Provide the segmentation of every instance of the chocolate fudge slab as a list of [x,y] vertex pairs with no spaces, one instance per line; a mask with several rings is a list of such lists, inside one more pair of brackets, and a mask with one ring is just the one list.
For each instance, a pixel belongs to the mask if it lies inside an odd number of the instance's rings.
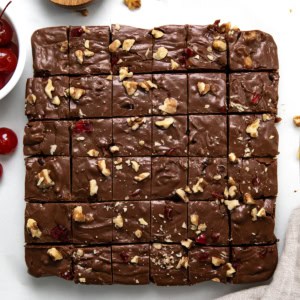
[[29,245],[25,245],[25,259],[29,274],[35,277],[53,276],[57,276],[67,280],[73,280],[72,271],[72,258],[73,246],[45,246]]
[[189,157],[189,167],[188,184],[192,194],[188,195],[190,200],[205,200],[222,199],[224,190],[227,186],[227,158],[211,158]]
[[120,157],[113,159],[114,166],[113,175],[113,200],[141,200],[150,199],[151,189],[151,157]]
[[72,137],[71,135],[72,143],[72,153],[73,157],[88,157],[91,153],[100,157],[110,157],[111,155],[109,148],[112,144],[112,119],[83,119],[73,123],[72,128]]
[[83,202],[92,202],[112,200],[112,160],[108,158],[95,158],[79,157],[77,158],[73,158],[72,177],[72,196],[73,200]]
[[153,83],[157,85],[157,88],[152,90],[152,98],[153,114],[160,115],[164,115],[187,114],[187,108],[187,75],[185,74],[153,74]]
[[90,247],[88,248],[77,248],[74,252],[73,259],[74,267],[73,265],[74,273],[74,279],[75,283],[86,284],[95,284],[99,285],[106,284],[112,284],[112,278],[111,255],[111,247]]
[[195,73],[193,74],[188,74],[188,85],[189,101],[188,105],[189,109],[189,113],[198,113],[202,114],[213,113],[226,113],[227,110],[226,105],[226,75],[219,73]]
[[188,162],[187,158],[181,157],[156,157],[152,159],[152,199],[161,199],[178,198],[176,195],[176,189],[182,189],[184,190],[187,184]]
[[246,73],[231,73],[229,76],[229,112],[258,112],[260,113],[265,112],[275,114],[277,113],[278,97],[278,88],[279,76],[277,72],[248,72]]
[[179,243],[187,238],[187,205],[186,203],[170,201],[151,201],[151,240],[154,242],[179,242]]
[[189,118],[189,128],[190,132],[189,145],[189,156],[214,157],[227,157],[227,123],[226,116],[220,115],[190,115]]
[[32,49],[33,65],[35,76],[65,75],[69,74],[69,63],[68,54],[69,50],[68,43],[68,27],[63,26],[59,27],[55,27],[43,28],[38,30],[33,33],[31,40]]
[[30,122],[25,126],[24,133],[23,143],[24,147],[24,155],[28,156],[33,155],[43,155],[70,156],[70,132],[71,122],[65,121],[46,121],[44,122],[38,121],[34,122]]
[[211,280],[211,281],[218,282],[226,283],[227,281],[226,270],[227,272],[227,265],[226,265],[229,261],[229,247],[202,247],[196,246],[189,251],[189,267],[188,271],[189,275],[189,283],[194,284]]
[[138,244],[136,245],[128,245],[112,246],[112,258],[113,280],[114,285],[115,284],[140,285],[147,284],[150,282],[149,277],[150,277],[149,258],[149,244]]
[[73,243],[78,244],[85,244],[92,245],[90,244],[111,243],[112,241],[112,219],[113,215],[112,210],[112,205],[108,203],[78,204],[79,205],[74,205],[72,212],[72,225]]
[[225,38],[225,24],[222,25],[221,26],[217,20],[214,24],[208,25],[187,25],[187,43],[186,60],[186,64],[188,69],[197,70],[225,70],[227,63],[227,44]]
[[62,156],[60,157],[30,157],[25,159],[26,170],[25,185],[25,201],[41,201],[48,202],[71,201],[70,167],[70,158]]
[[181,245],[172,244],[168,245],[166,244],[155,243],[151,245],[150,252],[150,273],[151,279],[156,285],[161,286],[169,286],[184,285],[188,284],[188,255],[185,251]]
[[127,67],[131,72],[136,73],[152,73],[152,49],[153,45],[152,38],[148,30],[124,25],[112,25],[111,30],[111,38],[112,42],[110,45],[109,50],[111,54],[112,69],[114,74],[118,74],[120,68]]
[[277,51],[277,47],[275,42],[273,38],[270,34],[257,30],[247,31],[233,30],[228,36],[229,52],[229,64],[230,70],[234,71],[247,70],[277,70],[279,67]]
[[276,240],[274,233],[275,219],[274,221],[275,213],[275,199],[274,199],[255,200],[255,204],[252,205],[242,204],[231,211],[231,237],[233,245],[260,244],[273,244]]
[[[186,47],[186,42],[187,30],[185,25],[164,25],[166,26],[155,27],[151,32],[154,39],[153,44],[153,71],[156,72],[160,71],[181,70],[185,70],[185,64],[184,55]],[[158,31],[160,38],[156,37]],[[165,53],[161,53],[163,48]]]
[[119,151],[116,152],[115,155],[120,156],[150,156],[152,151],[152,118],[148,117],[133,117],[129,118],[113,118],[113,144],[119,148]]
[[110,56],[108,50],[110,36],[109,27],[107,26],[87,26],[75,27],[71,26],[69,34],[69,48],[70,74],[108,74],[110,71]]
[[130,201],[124,202],[116,202],[114,206],[113,213],[113,243],[141,243],[150,241],[150,201],[138,201],[134,202]]
[[65,119],[69,117],[69,101],[67,92],[69,88],[69,77],[63,76],[54,76],[56,77],[40,78],[28,78],[26,86],[26,95],[25,114],[29,120],[54,119]]
[[244,283],[250,283],[264,281],[269,279],[273,274],[276,268],[278,260],[278,255],[277,246],[275,243],[274,245],[264,246],[235,247],[232,248],[232,265],[236,271],[233,275],[232,282],[237,284]]
[[232,178],[234,182],[233,186],[237,186],[232,196],[236,199],[241,198],[247,193],[248,193],[255,199],[265,198],[270,197],[275,197],[277,194],[278,185],[277,182],[277,160],[270,158],[258,158],[254,159],[239,159],[234,162],[230,162],[228,166],[228,176]]
[[28,243],[66,243],[72,241],[71,220],[71,207],[67,204],[59,204],[49,203],[45,204],[35,203],[27,203],[25,213],[25,241]]
[[275,126],[275,116],[267,115],[254,115],[229,115],[229,153],[234,153],[238,157],[275,157],[278,153],[278,139],[279,139],[277,130]]
[[197,243],[203,245],[228,245],[229,241],[229,220],[227,211],[225,205],[216,200],[217,201],[194,201],[188,203],[188,237],[192,239]]
[[178,156],[187,156],[188,152],[188,131],[187,116],[180,116],[166,117],[160,116],[162,117],[153,117],[153,155]]
[[70,97],[70,116],[76,118],[81,118],[110,117],[112,114],[112,81],[107,79],[106,80],[106,76],[92,76],[88,77],[74,77],[70,79],[70,87],[69,91]]

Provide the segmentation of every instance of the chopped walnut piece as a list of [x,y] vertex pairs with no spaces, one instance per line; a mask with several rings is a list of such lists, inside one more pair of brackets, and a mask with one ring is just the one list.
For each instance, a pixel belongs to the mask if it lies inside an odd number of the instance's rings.
[[212,264],[217,267],[221,266],[221,265],[225,264],[225,260],[217,257],[212,256]]
[[91,157],[98,157],[99,155],[99,151],[96,150],[96,149],[92,149],[88,151],[87,154]]
[[135,172],[138,172],[140,167],[139,163],[133,160],[131,160],[131,164],[132,168]]
[[123,218],[120,213],[119,215],[118,213],[117,217],[115,217],[113,218],[113,222],[116,228],[122,228],[124,224]]
[[36,221],[34,219],[30,218],[27,221],[26,226],[27,232],[31,234],[32,238],[40,238],[42,234],[42,233],[39,228]]
[[257,219],[257,208],[256,207],[251,210],[252,221],[256,221]]
[[79,277],[79,282],[82,283],[86,283],[86,278],[81,277],[80,279]]
[[232,162],[236,162],[237,158],[235,154],[236,153],[231,152],[230,154],[229,152],[228,158],[229,156],[229,161]]
[[148,226],[148,224],[145,220],[144,218],[139,218],[138,220],[141,225]]
[[233,274],[237,272],[236,271],[233,267],[231,263],[226,263],[227,268],[226,275],[228,277],[233,277]]
[[144,180],[150,176],[150,173],[149,172],[145,172],[140,174],[139,175],[134,177],[134,180],[140,182]]
[[134,44],[135,42],[135,40],[133,39],[127,39],[123,41],[122,49],[125,51],[128,51],[126,52],[130,51],[130,50]]
[[219,51],[219,52],[223,52],[227,50],[227,45],[225,41],[218,39],[217,39],[213,41],[212,46],[213,49]]
[[198,178],[197,182],[196,184],[192,186],[192,189],[193,193],[196,193],[201,192],[201,194],[204,190],[202,186],[201,187],[201,182],[202,184],[204,182],[203,178]]
[[272,119],[272,115],[270,114],[263,114],[262,118],[264,122],[268,121]]
[[113,80],[113,76],[111,75],[109,75],[105,78],[109,81],[112,81]]
[[55,89],[54,87],[51,79],[48,79],[47,84],[45,87],[45,92],[49,99],[50,99],[54,98],[52,97],[52,93]]
[[123,159],[120,157],[116,158],[114,161],[114,165],[118,165],[122,163]]
[[119,152],[119,150],[120,150],[118,146],[115,145],[110,147],[110,152],[113,153]]
[[128,95],[130,96],[134,95],[137,90],[138,84],[137,82],[133,81],[123,81],[123,85],[125,88]]
[[186,203],[190,201],[189,200],[188,196],[187,196],[185,191],[181,188],[177,189],[176,189],[175,193]]
[[107,177],[111,175],[111,171],[107,168],[106,164],[106,160],[102,159],[103,160],[99,160],[97,163],[97,165],[103,175]]
[[253,138],[257,138],[258,136],[258,129],[260,125],[260,119],[256,119],[254,122],[247,126],[246,130],[246,134],[247,133]]
[[76,49],[75,54],[77,61],[79,64],[83,64],[83,60],[84,54],[82,50],[77,50]]
[[134,256],[131,260],[130,262],[134,264],[138,264],[139,258],[139,256]]
[[249,32],[244,32],[244,39],[246,42],[251,41],[255,41],[257,39],[257,35],[256,31],[247,31]]
[[184,257],[181,257],[176,267],[176,269],[179,269],[183,267],[186,269],[188,268],[188,261],[189,263],[188,257],[182,256]]
[[139,143],[140,146],[144,146],[145,145],[145,141],[144,140],[140,140]]
[[178,101],[174,98],[167,98],[164,100],[164,104],[159,106],[159,110],[160,110],[164,113],[171,114],[175,114],[177,110]]
[[89,181],[89,184],[90,196],[92,196],[96,195],[98,191],[98,187],[97,183],[95,179],[93,179]]
[[206,223],[203,223],[199,224],[197,229],[201,232],[202,232],[206,231],[207,227]]
[[154,28],[151,32],[152,36],[156,39],[158,39],[162,37],[163,37],[164,33],[162,31],[155,29]]
[[60,48],[60,52],[65,53],[69,52],[68,51],[68,41],[66,40],[62,42],[61,41]]
[[138,86],[142,88],[146,91],[149,92],[151,88],[153,88],[157,89],[159,87],[150,80],[146,80],[141,82],[140,83],[139,81]]
[[199,222],[199,215],[195,214],[192,214],[190,217],[190,221],[192,225],[198,226]]
[[156,60],[161,60],[165,58],[168,54],[168,50],[164,47],[159,47],[155,53],[153,54],[153,58]]
[[220,279],[216,277],[215,277],[211,279],[211,281],[216,282],[220,282]]
[[56,184],[54,182],[51,178],[50,175],[51,171],[47,169],[43,169],[40,173],[37,174],[37,180],[38,178],[37,186],[42,189],[45,189],[50,187]]
[[58,145],[54,144],[50,146],[50,154],[53,155],[54,155],[55,152],[57,148],[57,146]]
[[128,68],[129,67],[121,67],[119,71],[119,77],[120,81],[122,81],[126,78],[131,78],[133,76],[133,72],[127,72],[129,71]]
[[78,100],[85,94],[85,90],[80,88],[70,87],[69,92],[70,95],[73,100]]
[[230,176],[228,179],[228,182],[229,186],[236,186],[236,183],[234,179]]
[[59,106],[61,103],[60,98],[57,96],[56,96],[52,99],[51,103],[54,105]]
[[72,216],[73,220],[76,222],[85,222],[86,220],[85,215],[84,215],[82,206],[77,206],[73,209]]
[[92,32],[85,26],[81,26],[81,27],[84,32],[89,34],[90,33]]
[[257,217],[266,217],[266,212],[264,208],[261,208],[257,213]]
[[164,129],[168,129],[174,122],[176,120],[172,117],[168,117],[164,119],[159,121],[156,121],[155,124],[157,126]]
[[186,186],[185,189],[184,189],[186,193],[191,194],[192,194],[192,191],[189,186]]
[[234,186],[230,186],[228,190],[228,194],[231,199],[235,197],[237,192],[237,187],[233,185]]
[[90,57],[94,56],[95,53],[94,52],[89,50],[90,49],[85,49],[84,52],[83,51],[85,57]]
[[217,181],[221,179],[222,179],[222,177],[219,173],[218,175],[216,175],[212,178]]
[[136,131],[142,124],[146,123],[146,119],[143,117],[130,117],[132,118],[127,118],[127,122],[128,126],[130,126],[133,131]]
[[85,48],[88,49],[90,48],[90,41],[89,40],[85,40],[84,45]]
[[124,0],[125,5],[131,10],[133,10],[137,9],[141,7],[141,0]]
[[175,61],[172,59],[171,60],[171,69],[174,70],[175,70],[179,68],[179,64]]
[[255,205],[256,203],[256,201],[255,201],[250,193],[245,193],[243,196],[243,200],[245,204],[250,205]]
[[240,204],[238,200],[225,200],[224,202],[227,207],[230,211],[239,206]]
[[47,253],[51,258],[54,261],[58,261],[63,259],[63,256],[60,251],[58,251],[55,247],[51,247],[53,248],[48,249]]
[[250,56],[246,56],[244,59],[244,64],[246,68],[251,68],[253,66],[253,62],[251,57]]
[[203,82],[198,82],[197,85],[198,91],[201,96],[203,96],[207,94],[210,90],[211,88],[210,84],[207,84]]
[[193,241],[190,239],[185,239],[187,240],[182,240],[181,243],[181,245],[188,249],[190,249],[192,247]]
[[134,233],[137,238],[140,239],[142,236],[142,231],[139,229],[137,229]]
[[298,127],[300,127],[300,116],[294,116],[293,120],[295,125]]
[[36,102],[37,97],[33,94],[28,94],[28,96],[26,98],[26,102],[32,105],[34,105]]
[[162,244],[160,243],[153,243],[152,245],[155,249],[159,250],[162,249]]
[[115,52],[120,48],[121,44],[120,40],[117,39],[113,41],[109,46],[109,51],[111,52]]

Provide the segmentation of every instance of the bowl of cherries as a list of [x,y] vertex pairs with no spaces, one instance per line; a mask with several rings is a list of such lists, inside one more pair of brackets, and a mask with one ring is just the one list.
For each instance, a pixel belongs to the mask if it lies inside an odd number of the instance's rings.
[[7,9],[9,5],[13,1],[9,1],[6,6],[2,9],[0,9],[0,100],[4,98],[14,87],[20,79],[25,63],[26,53],[26,49],[24,49],[24,44],[21,40],[20,28],[16,26],[16,23],[12,19],[8,13]]

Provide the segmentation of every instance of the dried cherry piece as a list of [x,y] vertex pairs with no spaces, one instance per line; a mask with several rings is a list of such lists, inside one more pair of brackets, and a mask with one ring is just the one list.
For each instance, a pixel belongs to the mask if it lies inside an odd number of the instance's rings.
[[75,27],[71,29],[70,32],[70,37],[80,37],[84,32],[83,28],[81,27]]
[[73,280],[73,273],[72,275],[71,271],[67,271],[63,273],[60,273],[60,277],[66,280]]
[[76,122],[73,128],[73,132],[78,134],[83,133],[91,133],[93,131],[93,127],[92,124],[88,121],[84,120],[80,120]]
[[261,98],[261,95],[259,94],[254,93],[252,96],[251,100],[250,100],[252,104],[258,104]]
[[195,239],[196,243],[206,245],[207,243],[207,238],[205,234],[203,233],[201,234]]
[[198,256],[198,260],[203,261],[207,260],[209,257],[209,253],[208,252],[200,251],[199,250]]
[[173,220],[173,208],[171,206],[167,205],[165,205],[164,210],[164,217],[169,221]]
[[55,239],[62,242],[68,242],[69,240],[69,231],[64,226],[59,224],[60,225],[58,225],[51,229],[50,235]]
[[217,242],[218,241],[220,237],[220,233],[214,232],[216,233],[212,233],[211,238],[213,241],[213,242]]

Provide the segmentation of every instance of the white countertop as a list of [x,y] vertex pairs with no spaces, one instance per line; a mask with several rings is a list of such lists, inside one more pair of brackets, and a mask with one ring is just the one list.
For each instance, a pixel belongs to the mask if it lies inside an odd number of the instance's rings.
[[300,193],[299,162],[296,157],[299,141],[300,128],[293,127],[292,118],[295,114],[300,114],[300,95],[299,91],[300,81],[300,41],[299,37],[300,19],[300,2],[296,0],[265,1],[259,0],[246,1],[236,0],[183,0],[142,0],[142,9],[132,12],[122,5],[122,0],[97,0],[90,8],[88,18],[70,10],[56,7],[47,0],[14,0],[9,9],[12,15],[21,22],[28,45],[28,57],[23,75],[19,83],[9,96],[0,101],[0,127],[9,127],[16,131],[19,138],[19,146],[14,155],[0,158],[4,168],[4,176],[0,184],[0,202],[1,206],[0,229],[0,299],[20,299],[25,300],[46,299],[123,299],[211,299],[242,288],[250,287],[250,285],[238,286],[209,283],[200,284],[192,287],[176,287],[158,288],[153,285],[136,287],[130,286],[81,286],[60,279],[52,278],[34,279],[26,273],[23,248],[24,240],[23,234],[24,210],[24,167],[22,151],[23,128],[26,122],[24,114],[25,79],[32,76],[32,67],[30,37],[34,30],[41,27],[60,25],[108,25],[112,23],[120,23],[147,28],[165,24],[208,24],[219,18],[223,21],[229,21],[243,29],[260,29],[273,35],[279,48],[280,70],[280,92],[279,115],[284,120],[277,126],[280,134],[279,179],[279,190],[276,215],[276,234],[280,240],[278,249],[282,250],[288,218],[293,208],[300,205]]

